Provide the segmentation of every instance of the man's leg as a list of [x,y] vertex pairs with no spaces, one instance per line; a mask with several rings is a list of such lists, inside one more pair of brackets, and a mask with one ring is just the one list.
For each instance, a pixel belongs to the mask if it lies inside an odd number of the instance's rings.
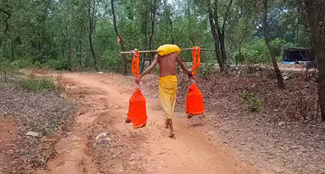
[[165,128],[168,129],[169,127],[169,123],[168,125],[167,119],[164,120]]
[[174,135],[173,123],[172,119],[167,119],[167,124],[169,125],[170,131],[169,137],[172,138],[173,138],[175,134]]

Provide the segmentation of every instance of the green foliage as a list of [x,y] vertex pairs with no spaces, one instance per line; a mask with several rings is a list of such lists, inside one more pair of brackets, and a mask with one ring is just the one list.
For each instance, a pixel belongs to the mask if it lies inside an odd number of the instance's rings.
[[[269,64],[270,62],[270,54],[267,46],[265,43],[264,37],[255,41],[251,44],[245,44],[241,50],[241,54],[240,56],[239,51],[235,51],[232,55],[233,59],[239,58],[238,59],[241,64],[242,63],[254,64],[261,63]],[[281,52],[282,48],[288,47],[292,47],[296,46],[293,43],[287,42],[284,40],[279,38],[275,38],[275,39],[271,41],[271,44],[274,49],[276,53],[277,59],[279,61],[281,61]]]
[[58,70],[67,70],[68,68],[68,64],[66,60],[62,60],[58,59],[60,60],[48,60],[45,64],[48,68]]
[[[0,11],[2,22],[0,26],[0,56],[6,60],[5,64],[19,68],[40,67],[44,65],[55,70],[78,69],[92,69],[94,63],[90,49],[89,36],[89,23],[91,18],[88,13],[88,1],[76,0],[67,1],[0,1],[0,6],[6,11],[12,13],[8,23],[10,30],[4,32],[6,28],[4,20],[8,16]],[[211,35],[206,6],[206,2],[194,0],[182,0],[169,1],[156,0],[154,5],[152,0],[134,0],[130,1],[114,1],[117,24],[117,28],[127,50],[132,50],[136,48],[140,50],[157,48],[164,43],[176,44],[183,48],[195,46],[214,50],[214,41]],[[231,62],[235,62],[236,57],[241,63],[269,63],[269,54],[263,38],[263,31],[261,20],[261,6],[252,1],[246,1],[234,0],[229,12],[225,28],[226,49]],[[288,2],[272,1],[269,5],[269,34],[279,59],[281,52],[281,47],[290,46],[309,46],[309,39],[305,29],[304,22],[299,13],[296,3]],[[113,25],[110,1],[98,0],[91,0],[90,11],[96,10],[93,17],[94,31],[92,35],[95,54],[98,59],[98,66],[103,70],[120,71],[122,66],[120,45],[116,43],[116,35]],[[222,26],[229,1],[225,0],[219,0],[217,4],[219,18],[218,23]],[[217,60],[214,51],[203,51],[201,58],[202,62],[211,63]],[[181,56],[184,61],[191,61],[191,52],[182,52]],[[131,61],[128,54],[128,65]],[[146,54],[147,58],[154,58]]]
[[263,105],[263,103],[264,103],[262,99],[258,99],[254,94],[247,92],[246,92],[243,97],[243,99],[245,102],[246,103],[247,103],[251,111],[255,112],[256,111],[260,110]]
[[43,78],[37,78],[33,76],[19,81],[18,82],[18,87],[19,87],[27,91],[32,92],[52,91],[56,90],[57,88],[53,80],[49,78],[41,77]]
[[267,47],[263,38],[257,40],[251,44],[245,44],[241,50],[241,54],[239,54],[239,51],[235,51],[232,55],[233,59],[239,58],[240,62],[243,63],[253,64],[260,63],[268,63],[270,62],[269,57],[269,51]]
[[[6,82],[8,81],[7,77],[8,79],[8,75],[9,71],[12,71],[13,67],[9,60],[2,58],[0,58],[0,74],[1,74],[3,74],[4,78],[4,81]],[[2,76],[0,75],[0,77]]]
[[0,71],[5,71],[11,68],[11,65],[9,60],[2,58],[0,58]]
[[121,72],[121,67],[122,63],[121,62],[122,58],[118,51],[106,51],[103,56],[103,57],[100,61],[101,70],[102,69],[107,70],[115,72]]
[[14,67],[19,68],[31,68],[36,66],[36,67],[40,68],[41,66],[41,65],[37,60],[34,64],[33,61],[34,60],[27,58],[21,58],[19,59],[18,59],[14,61],[11,63]]
[[270,62],[269,56],[270,56],[268,48],[266,44],[265,45],[265,41],[264,38],[260,38],[262,39],[258,39],[255,43],[251,45],[251,48],[254,52],[255,60],[251,60],[251,62],[257,63],[259,62],[266,63]]

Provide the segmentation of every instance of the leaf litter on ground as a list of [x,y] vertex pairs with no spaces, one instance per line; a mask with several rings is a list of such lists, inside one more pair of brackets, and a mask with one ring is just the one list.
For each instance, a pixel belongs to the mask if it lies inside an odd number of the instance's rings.
[[16,85],[12,83],[0,83],[0,117],[9,118],[13,118],[18,124],[19,130],[20,132],[18,136],[14,141],[15,147],[11,150],[6,152],[12,159],[11,163],[2,170],[6,173],[32,173],[39,168],[46,168],[48,160],[54,158],[56,154],[54,147],[54,142],[50,141],[44,141],[46,136],[49,136],[55,134],[61,136],[68,130],[68,126],[74,123],[73,115],[76,110],[76,104],[70,101],[61,98],[54,92],[43,92],[39,93],[31,92],[27,92],[16,87]]
[[[210,115],[206,119],[206,130],[211,140],[222,145],[226,145],[238,150],[238,155],[250,164],[255,164],[263,167],[276,173],[311,173],[320,174],[325,173],[325,133],[325,124],[320,121],[320,113],[318,104],[317,85],[314,78],[306,80],[301,72],[284,72],[286,78],[285,82],[287,89],[281,90],[277,88],[277,82],[272,69],[258,68],[254,68],[241,69],[234,71],[230,71],[230,75],[225,75],[217,74],[209,76],[208,78],[199,76],[196,79],[197,84],[203,95],[205,103],[206,112]],[[186,96],[190,83],[186,75],[178,75],[178,88],[176,110],[185,112],[186,106]],[[140,87],[146,98],[158,98],[158,75],[149,75],[143,79]],[[252,113],[251,106],[242,100],[247,92],[255,96],[254,97],[263,101],[259,109]],[[120,86],[127,86],[131,89],[135,89],[134,78],[130,76],[114,75]]]

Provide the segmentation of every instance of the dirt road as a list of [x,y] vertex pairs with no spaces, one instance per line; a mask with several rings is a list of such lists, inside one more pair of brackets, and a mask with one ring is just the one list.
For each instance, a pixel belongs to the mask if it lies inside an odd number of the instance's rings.
[[[56,146],[58,154],[54,160],[49,162],[49,171],[38,171],[37,174],[82,174],[87,173],[91,174],[102,173],[130,173],[181,174],[185,173],[206,174],[249,174],[262,173],[255,167],[244,163],[237,160],[231,148],[225,151],[208,141],[204,129],[204,124],[197,126],[186,121],[183,113],[176,113],[175,123],[176,135],[175,139],[167,138],[168,130],[163,128],[163,112],[160,110],[157,99],[147,99],[147,104],[148,122],[147,127],[139,130],[133,130],[130,125],[126,125],[122,122],[128,110],[128,101],[133,91],[126,87],[117,85],[117,79],[112,75],[103,75],[68,73],[70,74],[64,74],[62,78],[67,90],[68,97],[82,104],[76,117],[76,123],[73,130],[67,137],[62,139]],[[118,139],[119,136],[109,132],[111,141],[118,141],[123,144],[121,152],[117,153],[111,159],[114,163],[110,164],[110,169],[105,168],[99,159],[95,159],[94,150],[90,150],[93,140],[89,135],[92,129],[98,126],[103,119],[110,119],[115,121],[104,125],[109,128],[116,130],[116,134],[121,135],[125,139]],[[115,151],[112,146],[110,151]],[[128,142],[120,142],[126,140]],[[134,147],[131,149],[126,147]]]

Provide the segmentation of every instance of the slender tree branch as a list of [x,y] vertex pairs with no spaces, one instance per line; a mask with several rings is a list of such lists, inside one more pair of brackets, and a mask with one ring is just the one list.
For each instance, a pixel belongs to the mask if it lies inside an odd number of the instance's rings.
[[[115,32],[117,36],[118,37],[120,38],[120,42],[121,50],[124,51],[125,51],[125,47],[123,38],[121,38],[118,32],[117,25],[115,10],[114,5],[114,0],[111,0],[111,7],[113,18],[113,24]],[[122,57],[123,58],[124,66],[124,72],[123,72],[125,76],[127,73],[127,59],[124,54]]]
[[214,5],[214,15],[213,13],[214,20],[218,34],[220,35],[221,34],[220,29],[221,31],[219,23],[218,7],[218,0],[215,0]]
[[273,47],[270,42],[270,38],[268,36],[268,26],[267,22],[268,10],[268,0],[264,0],[264,4],[263,13],[264,13],[263,20],[264,36],[265,42],[269,50],[270,54],[271,61],[273,65],[276,76],[278,81],[278,85],[280,89],[285,89],[285,87],[282,75],[280,70],[276,61],[276,56],[275,51]]
[[227,8],[224,19],[222,27],[222,34],[224,34],[225,30],[224,32],[225,28],[225,25],[228,19],[229,14],[231,5],[232,5],[233,1],[234,0],[230,0],[230,1]]
[[219,64],[220,70],[221,71],[225,70],[224,69],[223,63],[220,51],[219,43],[219,39],[216,29],[216,25],[214,20],[213,19],[214,16],[211,8],[211,0],[206,0],[207,4],[207,6],[209,17],[209,21],[211,29],[211,32],[214,39],[215,53]]
[[0,12],[2,12],[6,14],[7,16],[8,17],[4,20],[6,24],[6,29],[4,31],[5,35],[6,33],[9,29],[9,25],[8,20],[10,19],[11,15],[11,13],[7,11],[0,8]]

